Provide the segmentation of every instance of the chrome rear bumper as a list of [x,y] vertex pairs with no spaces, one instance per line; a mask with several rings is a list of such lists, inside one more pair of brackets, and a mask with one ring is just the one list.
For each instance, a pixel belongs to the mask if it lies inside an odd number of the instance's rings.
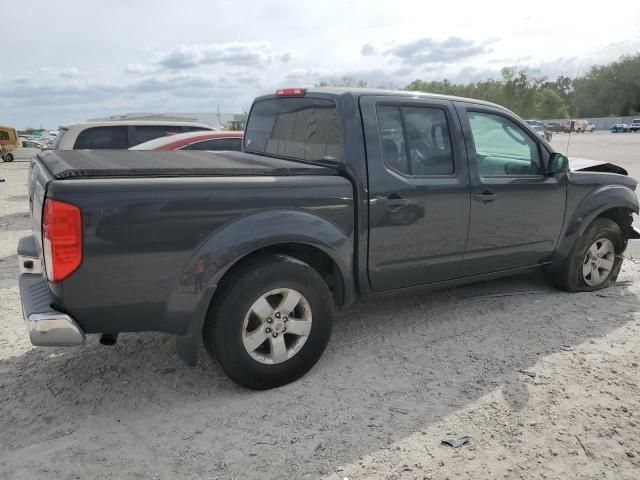
[[52,299],[47,282],[42,276],[24,272],[19,279],[19,284],[23,313],[31,341],[34,346],[73,346],[82,345],[85,341],[85,332],[70,315],[56,310],[51,307]]
[[77,323],[69,316],[59,312],[47,313],[25,315],[31,343],[35,346],[76,346],[84,344],[85,340],[85,334]]

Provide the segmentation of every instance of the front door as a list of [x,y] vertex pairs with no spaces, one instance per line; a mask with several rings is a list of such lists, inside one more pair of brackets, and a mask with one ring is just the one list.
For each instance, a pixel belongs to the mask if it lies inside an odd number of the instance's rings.
[[566,179],[564,175],[547,177],[544,173],[550,152],[533,131],[527,128],[520,120],[499,109],[470,104],[457,104],[467,144],[471,177],[471,205],[468,241],[462,268],[463,277],[536,265],[549,260],[553,252],[563,224],[566,198]]
[[469,216],[469,175],[461,128],[452,102],[432,99],[388,99],[384,97],[361,97],[360,103],[364,124],[369,180],[369,278],[373,291],[383,291],[453,279],[459,272],[467,236]]

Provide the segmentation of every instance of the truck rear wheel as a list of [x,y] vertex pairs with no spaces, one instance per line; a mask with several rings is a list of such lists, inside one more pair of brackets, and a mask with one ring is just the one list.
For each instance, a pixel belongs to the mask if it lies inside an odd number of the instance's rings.
[[618,224],[606,218],[597,218],[586,230],[576,243],[568,260],[562,268],[554,277],[556,284],[562,289],[573,292],[586,291],[593,291],[608,287],[616,281],[623,261],[621,254],[624,248],[624,240],[622,232]]
[[287,384],[299,378],[311,369],[321,356],[330,338],[334,314],[334,304],[329,288],[318,272],[305,263],[285,255],[264,255],[244,264],[223,279],[203,329],[204,344],[209,354],[216,358],[228,376],[238,384],[255,389],[268,389]]
[[3,161],[6,162],[12,162],[14,159],[13,155],[10,153],[8,153],[3,157]]

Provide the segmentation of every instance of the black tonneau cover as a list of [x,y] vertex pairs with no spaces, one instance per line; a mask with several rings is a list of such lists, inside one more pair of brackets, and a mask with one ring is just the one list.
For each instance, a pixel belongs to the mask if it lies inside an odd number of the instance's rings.
[[292,161],[239,152],[179,151],[139,151],[117,150],[75,150],[71,151],[49,151],[41,153],[38,156],[55,179],[93,178],[98,177],[164,177],[187,176],[280,176],[303,175],[336,175],[337,171],[329,167],[313,165]]

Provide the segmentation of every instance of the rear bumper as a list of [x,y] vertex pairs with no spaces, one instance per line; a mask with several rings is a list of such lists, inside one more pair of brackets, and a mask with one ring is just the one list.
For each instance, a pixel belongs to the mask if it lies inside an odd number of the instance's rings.
[[19,284],[23,313],[31,343],[35,346],[73,346],[82,345],[85,341],[85,333],[73,318],[67,314],[51,308],[52,298],[47,282],[42,275],[23,273],[19,279]]

